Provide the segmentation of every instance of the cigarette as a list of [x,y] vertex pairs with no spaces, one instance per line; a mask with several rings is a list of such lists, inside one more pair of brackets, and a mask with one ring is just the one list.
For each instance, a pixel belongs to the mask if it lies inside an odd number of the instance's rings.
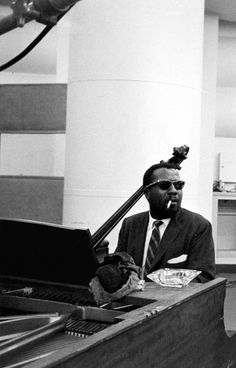
[[172,201],[170,199],[167,204],[167,209],[169,209],[171,205]]

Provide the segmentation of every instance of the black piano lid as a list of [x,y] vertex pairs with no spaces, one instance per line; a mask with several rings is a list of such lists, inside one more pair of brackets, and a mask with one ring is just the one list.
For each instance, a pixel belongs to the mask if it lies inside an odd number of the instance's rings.
[[89,229],[79,229],[71,228],[60,225],[19,219],[10,219],[0,218],[0,232],[1,240],[0,263],[0,275],[20,278],[33,279],[48,282],[87,286],[93,277],[97,267],[97,260],[92,245],[92,239]]

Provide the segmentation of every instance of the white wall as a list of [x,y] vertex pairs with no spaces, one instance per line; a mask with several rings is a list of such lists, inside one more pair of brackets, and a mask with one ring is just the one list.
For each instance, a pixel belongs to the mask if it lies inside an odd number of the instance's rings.
[[236,62],[235,64],[236,56],[236,24],[232,22],[221,22],[219,24],[218,62],[217,73],[216,104],[215,142],[214,145],[214,180],[219,180],[219,167],[220,163],[219,161],[221,152],[232,157],[232,163],[236,157]]
[[201,185],[200,205],[201,213],[211,221],[212,217],[212,190],[213,176],[214,154],[215,119],[216,95],[215,97],[216,86],[217,64],[218,38],[218,17],[214,15],[206,14],[204,24],[204,43],[203,66],[203,83],[202,106],[201,137],[201,145],[200,150],[201,162],[200,171]]
[[65,141],[65,134],[24,134],[1,134],[0,155],[0,175],[26,175],[33,176],[64,176],[64,163]]
[[[236,165],[235,166],[236,158],[236,138],[218,137],[215,138],[214,155],[214,180],[219,180],[220,178],[220,172],[219,174],[220,166],[220,156],[223,152],[223,154],[225,158],[228,163],[231,161],[231,168],[233,169]],[[236,181],[236,170],[234,169],[235,176],[232,171],[232,173],[235,177],[235,183]],[[230,158],[229,160],[227,159]]]
[[236,62],[235,64],[236,56],[236,23],[224,22],[220,22],[219,27],[219,36],[218,59],[217,84],[217,92],[216,96],[217,100],[216,107],[216,131],[215,133],[216,137],[236,137]]
[[[216,97],[217,101],[216,106],[216,137],[236,137],[236,87],[229,86],[218,86],[217,88]],[[235,47],[236,49],[236,42]],[[236,64],[235,67],[236,70]]]

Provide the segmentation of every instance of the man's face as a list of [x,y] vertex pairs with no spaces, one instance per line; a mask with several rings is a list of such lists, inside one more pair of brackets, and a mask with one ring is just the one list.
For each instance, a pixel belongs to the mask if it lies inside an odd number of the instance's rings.
[[[157,218],[166,218],[174,216],[178,209],[180,208],[182,199],[182,189],[176,189],[172,182],[170,185],[168,189],[162,189],[157,183],[150,187],[146,190],[145,195],[149,203],[152,217]],[[162,168],[158,168],[153,173],[153,178],[152,183],[162,180],[177,181],[181,180],[179,174],[178,170],[174,169]]]

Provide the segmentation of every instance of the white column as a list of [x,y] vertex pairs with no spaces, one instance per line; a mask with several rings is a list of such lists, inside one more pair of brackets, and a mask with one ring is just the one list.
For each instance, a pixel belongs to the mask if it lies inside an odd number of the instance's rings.
[[216,91],[218,48],[218,31],[219,21],[217,16],[209,14],[205,16],[204,33],[204,43],[203,66],[203,82],[202,105],[201,141],[200,152],[200,163],[199,186],[200,190],[199,195],[199,209],[203,215],[211,221],[212,219],[213,178],[214,174],[214,155],[215,133],[216,109]]
[[[144,171],[151,165],[161,160],[171,158],[173,147],[187,144],[190,148],[189,157],[182,165],[181,175],[187,182],[184,194],[184,206],[198,211],[199,197],[199,183],[201,116],[204,0],[128,0],[87,0],[79,2],[73,10],[73,20],[70,43],[68,100],[64,202],[64,223],[77,226],[85,225],[89,227],[93,234],[122,203],[141,186]],[[132,212],[148,209],[146,202],[143,198],[134,208]],[[111,249],[115,245],[111,234]]]

